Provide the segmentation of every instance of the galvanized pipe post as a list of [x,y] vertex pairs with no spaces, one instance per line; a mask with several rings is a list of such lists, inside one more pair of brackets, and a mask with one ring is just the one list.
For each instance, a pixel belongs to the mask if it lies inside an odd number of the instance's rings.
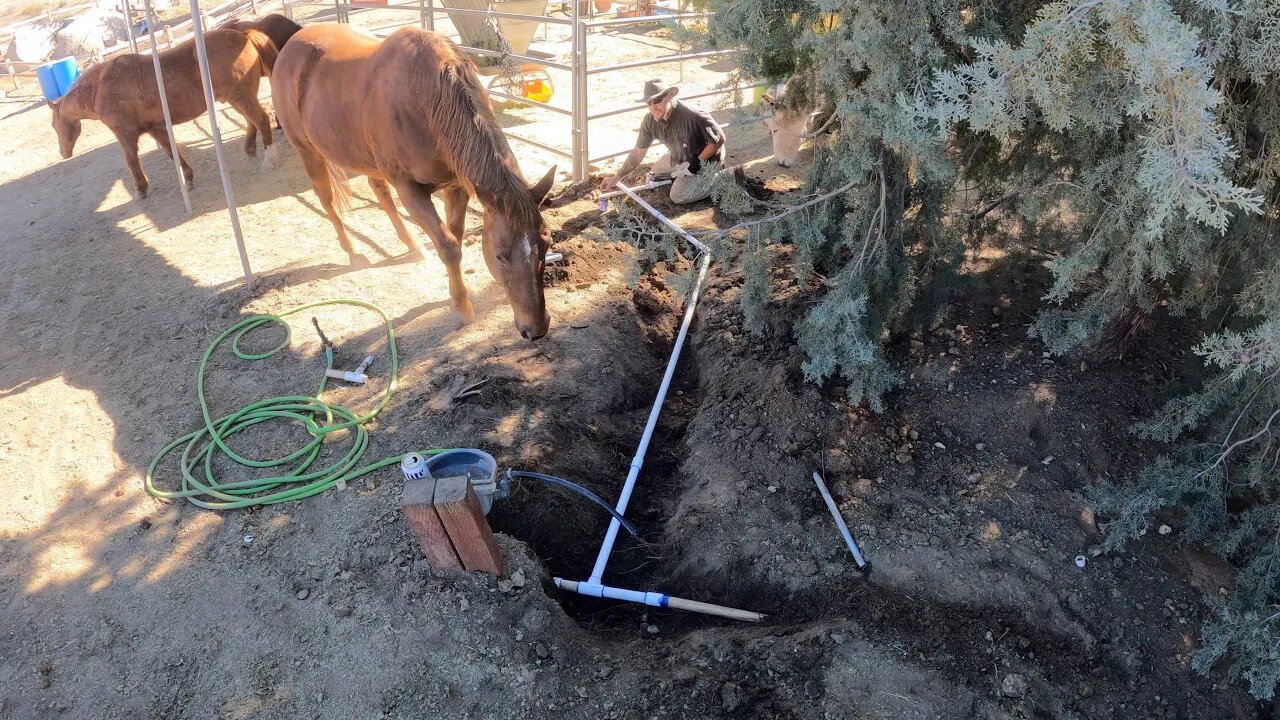
[[588,179],[589,165],[587,161],[589,155],[588,112],[587,45],[587,23],[580,17],[579,4],[576,0],[573,4],[572,61],[572,71],[573,77],[571,102],[573,113],[573,182],[582,182]]
[[155,31],[155,17],[152,9],[151,0],[144,0],[144,10],[151,47],[151,58],[160,96],[162,113],[165,121],[167,135],[183,201],[189,216],[193,211],[184,171],[181,164],[179,149],[174,132],[172,119],[167,99],[167,92],[165,85],[159,57],[159,47],[157,43]]
[[132,54],[138,54],[138,50],[133,28],[131,8],[128,0],[122,0],[122,7],[125,20],[127,40]]
[[210,78],[204,33],[203,20],[197,0],[190,0],[190,6],[196,51],[215,151],[231,224],[238,251],[247,288],[252,292],[254,288],[254,279],[245,247],[236,205],[224,155],[224,151],[218,126],[215,99]]

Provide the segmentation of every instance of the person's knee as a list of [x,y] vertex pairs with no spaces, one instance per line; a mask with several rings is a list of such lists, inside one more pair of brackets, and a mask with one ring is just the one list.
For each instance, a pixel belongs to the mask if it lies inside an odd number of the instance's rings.
[[711,193],[705,192],[700,193],[684,188],[673,188],[670,194],[670,198],[673,203],[679,205],[689,204],[709,197]]

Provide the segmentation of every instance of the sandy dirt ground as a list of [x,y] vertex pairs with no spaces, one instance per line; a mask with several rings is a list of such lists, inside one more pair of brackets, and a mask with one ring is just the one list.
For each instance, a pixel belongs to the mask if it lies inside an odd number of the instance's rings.
[[[549,578],[586,576],[608,517],[576,496],[524,483],[490,515],[508,564],[502,577],[432,574],[399,513],[399,473],[383,471],[301,502],[219,513],[150,498],[142,475],[161,446],[200,425],[194,374],[203,349],[237,319],[329,298],[357,298],[379,305],[394,322],[401,361],[398,393],[372,426],[368,460],[425,447],[482,447],[508,466],[562,474],[612,500],[631,459],[679,319],[681,301],[664,272],[688,270],[684,259],[631,280],[632,250],[604,240],[592,197],[562,178],[546,216],[568,264],[547,270],[552,333],[535,344],[518,338],[505,299],[484,268],[470,216],[464,266],[478,316],[465,327],[453,317],[439,260],[409,261],[363,179],[347,227],[370,266],[349,265],[281,133],[281,163],[265,175],[238,148],[244,121],[222,112],[230,169],[258,291],[245,291],[204,119],[177,129],[196,176],[192,216],[184,212],[169,160],[148,144],[142,159],[153,189],[144,201],[130,198],[121,153],[103,126],[87,121],[73,159],[61,161],[44,106],[14,97],[0,103],[0,414],[9,424],[0,438],[0,718],[710,718],[1255,718],[1268,712],[1233,685],[1194,674],[1187,663],[1208,599],[1232,582],[1229,569],[1177,544],[1178,529],[1115,556],[1098,553],[1098,523],[1082,494],[1096,479],[1140,464],[1149,452],[1123,432],[1181,369],[1162,366],[1154,350],[1086,375],[1073,363],[1049,361],[1024,333],[1046,279],[1038,262],[995,247],[973,252],[969,290],[942,324],[894,343],[893,361],[910,381],[881,416],[848,406],[839,387],[804,384],[792,329],[815,293],[795,285],[787,246],[773,248],[774,286],[764,335],[743,332],[737,298],[742,278],[727,264],[715,266],[631,513],[644,541],[621,540],[609,576],[615,583],[760,610],[770,618],[758,627],[562,595]],[[388,381],[381,321],[371,312],[340,308],[293,316],[290,348],[272,360],[249,364],[222,350],[211,359],[207,392],[216,414],[266,396],[313,393],[324,365],[311,314],[337,343],[339,367],[375,356],[370,387],[331,389],[325,399],[368,410]],[[876,569],[868,579],[857,573],[808,477],[821,465]],[[798,176],[775,173],[762,129],[746,125],[732,135],[734,156],[777,191],[795,187]],[[264,458],[300,440],[298,428],[266,426],[235,447]],[[487,381],[480,394],[443,411],[427,403],[457,377]],[[505,121],[546,138],[567,137],[565,125],[520,111]],[[516,145],[527,178],[539,178],[553,159]],[[637,93],[651,69],[613,81],[617,101]],[[659,205],[688,223],[715,223],[706,205],[680,209]],[[599,137],[626,146],[636,115]],[[281,335],[265,330],[252,347],[274,346]]]

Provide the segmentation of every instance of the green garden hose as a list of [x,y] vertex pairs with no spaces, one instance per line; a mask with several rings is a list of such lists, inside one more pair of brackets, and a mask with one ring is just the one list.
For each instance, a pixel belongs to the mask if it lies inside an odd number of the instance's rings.
[[[148,493],[162,499],[184,498],[202,508],[222,510],[294,501],[318,494],[337,484],[350,482],[376,470],[398,464],[405,455],[397,455],[357,468],[368,445],[368,432],[363,425],[380,413],[389,402],[397,384],[398,363],[394,332],[391,322],[379,307],[354,299],[336,299],[307,304],[276,314],[255,315],[235,323],[215,339],[205,351],[198,368],[197,389],[204,427],[172,441],[160,451],[148,468],[145,480]],[[231,350],[241,359],[255,361],[274,356],[290,344],[291,330],[283,318],[303,311],[330,305],[351,305],[375,311],[384,319],[391,370],[385,393],[370,412],[361,416],[340,405],[331,405],[319,399],[328,381],[323,375],[315,396],[279,396],[257,401],[221,418],[211,418],[204,385],[208,361],[220,344],[232,337]],[[242,430],[274,419],[301,423],[312,437],[305,445],[281,457],[264,460],[245,458],[230,449],[225,441]],[[294,464],[287,474],[233,482],[219,482],[214,475],[215,456],[219,452],[242,466],[253,468],[274,468]],[[311,470],[328,433],[351,429],[355,440],[344,456],[328,467]],[[246,353],[238,346],[245,335],[270,323],[283,328],[285,336],[279,347],[260,353]],[[181,455],[182,489],[162,490],[154,484],[154,471],[168,455],[185,445]],[[440,454],[444,448],[417,451],[426,456]],[[326,352],[326,370],[332,368],[332,352]]]

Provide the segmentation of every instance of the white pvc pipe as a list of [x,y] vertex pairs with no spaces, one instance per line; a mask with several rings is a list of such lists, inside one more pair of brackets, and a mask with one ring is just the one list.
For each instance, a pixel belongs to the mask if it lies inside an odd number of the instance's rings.
[[[704,251],[700,257],[695,281],[686,304],[686,310],[661,383],[638,447],[615,509],[619,515],[624,515],[635,485],[654,431],[694,314],[702,284],[711,259],[710,253]],[[615,517],[610,524],[596,560],[589,582],[592,586],[600,584],[621,524]]]
[[190,7],[194,37],[202,82],[207,105],[207,112],[214,142],[215,151],[233,232],[242,266],[246,286],[251,292],[254,288],[254,280],[244,243],[236,205],[225,161],[223,148],[217,122],[215,100],[211,84],[205,42],[203,22],[197,0],[190,0]]
[[633,602],[654,607],[666,607],[750,622],[758,622],[766,618],[765,614],[681,598],[663,593],[633,590],[596,584],[582,583],[556,577],[554,581],[558,588],[585,595]]
[[813,478],[826,505],[833,517],[844,540],[860,569],[867,567],[867,563],[861,553],[824,481],[818,472],[814,470]]
[[193,213],[185,176],[181,163],[179,149],[177,144],[167,98],[167,93],[164,82],[162,69],[159,58],[159,47],[156,41],[155,28],[156,19],[152,10],[151,0],[144,0],[144,13],[147,21],[153,67],[156,77],[167,134],[175,168],[179,181],[179,186],[185,207],[189,216]]

